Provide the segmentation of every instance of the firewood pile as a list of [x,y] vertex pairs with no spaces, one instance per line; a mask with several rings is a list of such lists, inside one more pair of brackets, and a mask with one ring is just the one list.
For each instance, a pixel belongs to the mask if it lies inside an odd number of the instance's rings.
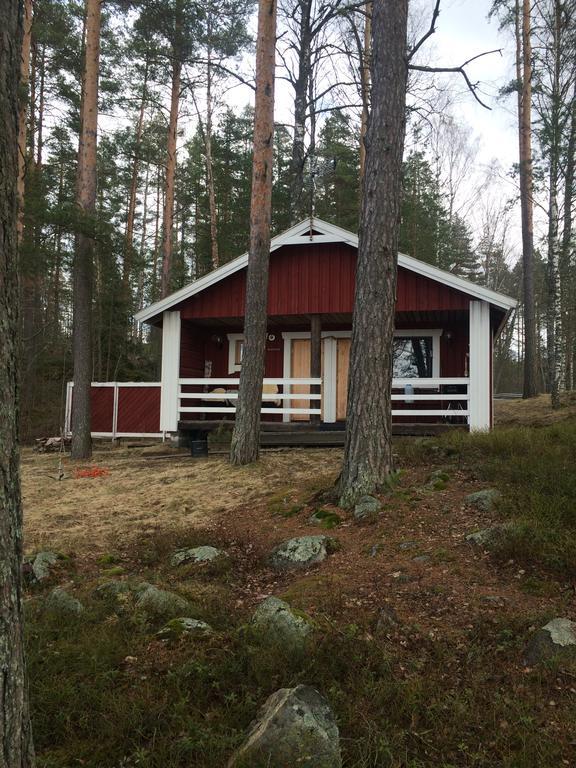
[[35,442],[34,451],[40,453],[59,452],[63,450],[69,450],[71,445],[71,437],[61,437],[57,436],[55,437],[38,438]]

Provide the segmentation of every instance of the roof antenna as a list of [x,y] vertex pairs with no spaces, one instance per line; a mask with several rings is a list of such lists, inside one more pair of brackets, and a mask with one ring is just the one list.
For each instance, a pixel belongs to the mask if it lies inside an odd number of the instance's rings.
[[316,177],[318,173],[318,169],[314,154],[311,152],[309,161],[310,175],[310,188],[309,211],[309,221],[310,225],[309,230],[309,238],[312,242],[314,235],[314,225],[316,188]]

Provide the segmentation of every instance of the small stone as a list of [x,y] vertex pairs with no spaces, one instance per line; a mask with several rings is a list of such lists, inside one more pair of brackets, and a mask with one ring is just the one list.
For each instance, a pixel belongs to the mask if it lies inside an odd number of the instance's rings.
[[305,615],[299,615],[284,601],[275,597],[267,597],[258,607],[253,615],[251,625],[261,633],[263,638],[290,650],[295,650],[304,648],[309,637],[313,630],[312,621]]
[[148,588],[141,592],[136,604],[136,608],[144,613],[149,617],[157,617],[168,616],[177,617],[189,611],[190,607],[189,603],[183,598],[175,593],[159,589],[153,586],[148,586]]
[[485,595],[481,598],[483,602],[500,607],[503,607],[507,599],[503,597],[495,595]]
[[375,521],[382,508],[381,502],[375,497],[367,495],[360,498],[354,508],[353,515],[356,520],[363,521]]
[[422,564],[429,562],[431,558],[430,557],[429,555],[421,555],[413,558],[413,562],[414,562]]
[[418,546],[418,542],[414,541],[406,541],[401,543],[400,542],[399,549],[402,550],[407,550],[416,548]]
[[204,621],[187,617],[179,617],[171,620],[157,633],[157,638],[165,640],[173,640],[178,639],[183,636],[200,637],[207,637],[213,633],[212,627]]
[[566,618],[555,618],[533,634],[528,643],[525,654],[525,660],[528,665],[532,665],[557,658],[576,658],[576,623]]
[[46,600],[46,608],[53,613],[73,615],[78,615],[83,612],[84,608],[80,601],[69,594],[67,591],[60,587],[56,587],[51,591]]
[[335,541],[326,536],[316,535],[293,538],[282,543],[274,549],[269,558],[270,565],[277,570],[290,570],[303,569],[322,561],[326,558],[329,552],[335,549]]
[[269,697],[262,708],[257,719],[252,724],[245,743],[230,760],[227,768],[244,768],[248,766],[265,766],[269,768],[290,768],[297,766],[301,768],[342,768],[338,729],[333,712],[325,698],[311,686],[300,685],[294,688],[280,689]]
[[487,546],[494,541],[501,529],[497,527],[493,527],[491,528],[483,529],[469,534],[465,536],[466,541],[472,544],[483,547]]
[[198,547],[181,549],[172,554],[170,561],[171,565],[175,567],[189,563],[204,563],[211,562],[221,557],[226,557],[224,552],[212,546],[207,545]]
[[483,512],[489,512],[493,510],[502,497],[501,491],[492,488],[475,492],[470,494],[465,497],[465,504],[475,508]]

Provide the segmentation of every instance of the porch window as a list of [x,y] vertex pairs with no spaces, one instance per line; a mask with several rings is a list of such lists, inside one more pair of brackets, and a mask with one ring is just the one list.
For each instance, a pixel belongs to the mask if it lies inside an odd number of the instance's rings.
[[242,334],[228,334],[229,349],[228,362],[228,374],[236,373],[241,371],[242,360],[244,345],[244,339]]
[[393,377],[402,379],[419,378],[431,378],[439,376],[440,370],[440,339],[441,331],[434,330],[422,332],[418,331],[395,332],[393,352]]

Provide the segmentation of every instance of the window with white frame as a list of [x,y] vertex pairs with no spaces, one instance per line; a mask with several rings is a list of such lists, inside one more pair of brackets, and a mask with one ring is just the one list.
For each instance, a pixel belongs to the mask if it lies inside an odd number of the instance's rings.
[[405,379],[410,378],[431,378],[438,377],[440,373],[440,338],[442,331],[435,329],[433,330],[416,330],[396,331],[394,336],[393,359],[393,377]]
[[227,336],[229,345],[228,356],[228,373],[230,374],[240,372],[241,368],[244,345],[244,338],[242,334],[228,334]]

